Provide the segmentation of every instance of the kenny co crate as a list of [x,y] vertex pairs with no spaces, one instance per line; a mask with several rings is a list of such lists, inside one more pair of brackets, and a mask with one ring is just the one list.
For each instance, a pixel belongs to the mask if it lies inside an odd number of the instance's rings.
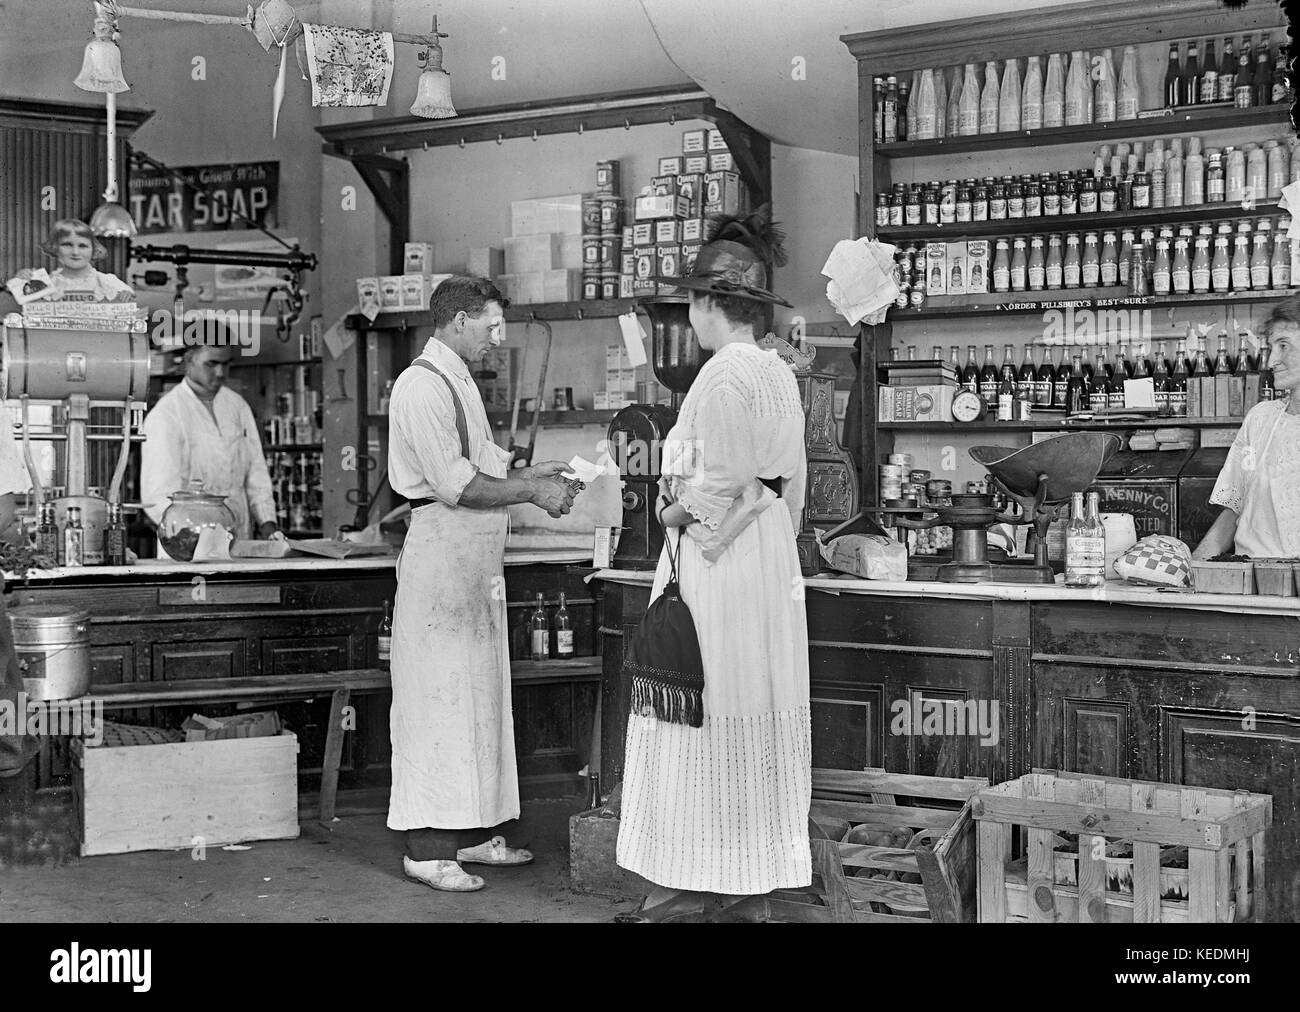
[[1051,922],[1228,923],[1265,919],[1265,833],[1273,815],[1270,795],[1038,770],[1019,779],[980,790],[970,806],[978,827],[978,907],[980,923]]
[[74,790],[83,856],[153,850],[218,846],[256,840],[290,839],[299,837],[297,783],[298,739],[288,731],[277,736],[121,747],[87,747],[81,740],[73,740]]
[[814,881],[807,889],[777,891],[767,900],[770,921],[854,923],[877,922],[973,922],[975,918],[975,827],[970,810],[972,797],[989,782],[984,778],[953,779],[888,773],[880,769],[859,771],[813,770],[813,799],[809,815]]

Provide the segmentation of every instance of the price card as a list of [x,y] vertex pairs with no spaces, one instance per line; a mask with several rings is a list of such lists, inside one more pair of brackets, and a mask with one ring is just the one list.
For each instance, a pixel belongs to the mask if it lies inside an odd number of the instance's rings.
[[633,367],[644,365],[647,361],[644,345],[646,335],[638,320],[635,311],[618,316],[618,321],[629,360],[629,364]]

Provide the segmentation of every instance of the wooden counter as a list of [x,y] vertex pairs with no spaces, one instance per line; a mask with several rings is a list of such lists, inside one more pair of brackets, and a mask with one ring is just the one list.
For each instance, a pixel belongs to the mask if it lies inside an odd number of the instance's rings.
[[[835,577],[805,579],[810,648],[814,766],[845,769],[883,767],[892,772],[952,777],[982,775],[997,783],[1038,767],[1272,794],[1275,820],[1268,836],[1270,919],[1300,920],[1300,599],[1164,593],[1117,582],[1095,590],[986,584],[882,583]],[[605,583],[603,765],[611,773],[622,764],[627,705],[620,675],[623,638],[645,612],[652,573],[604,571],[593,576]],[[925,701],[945,701],[997,713],[997,734],[912,733],[901,715],[926,713]]]
[[[378,666],[376,635],[385,602],[395,598],[395,556],[335,560],[311,557],[192,564],[147,559],[126,567],[79,567],[29,573],[26,581],[10,579],[6,605],[48,604],[89,611],[93,687],[219,679],[264,679]],[[590,735],[598,688],[593,677],[562,661],[517,666],[513,696],[521,787],[526,796],[578,793],[586,782],[575,775],[590,760]],[[590,573],[590,551],[563,549],[508,552],[505,560],[508,615],[513,630],[541,591],[552,608],[560,590],[566,591],[578,658],[599,655],[597,602],[582,578]],[[356,698],[357,733],[346,736],[342,787],[378,787],[387,782],[389,692]],[[314,702],[288,701],[275,704],[300,739],[299,769],[309,782],[322,765],[329,694]],[[197,704],[119,711],[112,716],[121,722],[177,725]],[[207,714],[232,713],[233,704],[199,706]],[[58,776],[60,756],[46,757],[46,772]]]

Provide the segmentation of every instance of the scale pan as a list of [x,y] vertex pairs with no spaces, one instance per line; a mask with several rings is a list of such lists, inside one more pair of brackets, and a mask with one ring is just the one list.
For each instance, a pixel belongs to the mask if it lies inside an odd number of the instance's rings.
[[1093,482],[1104,464],[1122,446],[1122,439],[1114,433],[1080,432],[1066,434],[1023,448],[1017,449],[993,446],[972,447],[969,452],[973,459],[987,468],[1013,495],[1033,498],[1038,491],[1039,475],[1047,475],[1049,502],[1061,502],[1069,499],[1073,492],[1086,490]]

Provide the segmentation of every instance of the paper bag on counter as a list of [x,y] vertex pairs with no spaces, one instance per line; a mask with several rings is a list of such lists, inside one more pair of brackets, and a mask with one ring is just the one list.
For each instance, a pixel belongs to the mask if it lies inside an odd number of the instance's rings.
[[888,537],[879,535],[848,534],[833,538],[829,543],[822,543],[819,531],[818,538],[819,551],[826,563],[835,569],[864,579],[903,582],[907,580],[907,564],[908,556],[906,546]]

